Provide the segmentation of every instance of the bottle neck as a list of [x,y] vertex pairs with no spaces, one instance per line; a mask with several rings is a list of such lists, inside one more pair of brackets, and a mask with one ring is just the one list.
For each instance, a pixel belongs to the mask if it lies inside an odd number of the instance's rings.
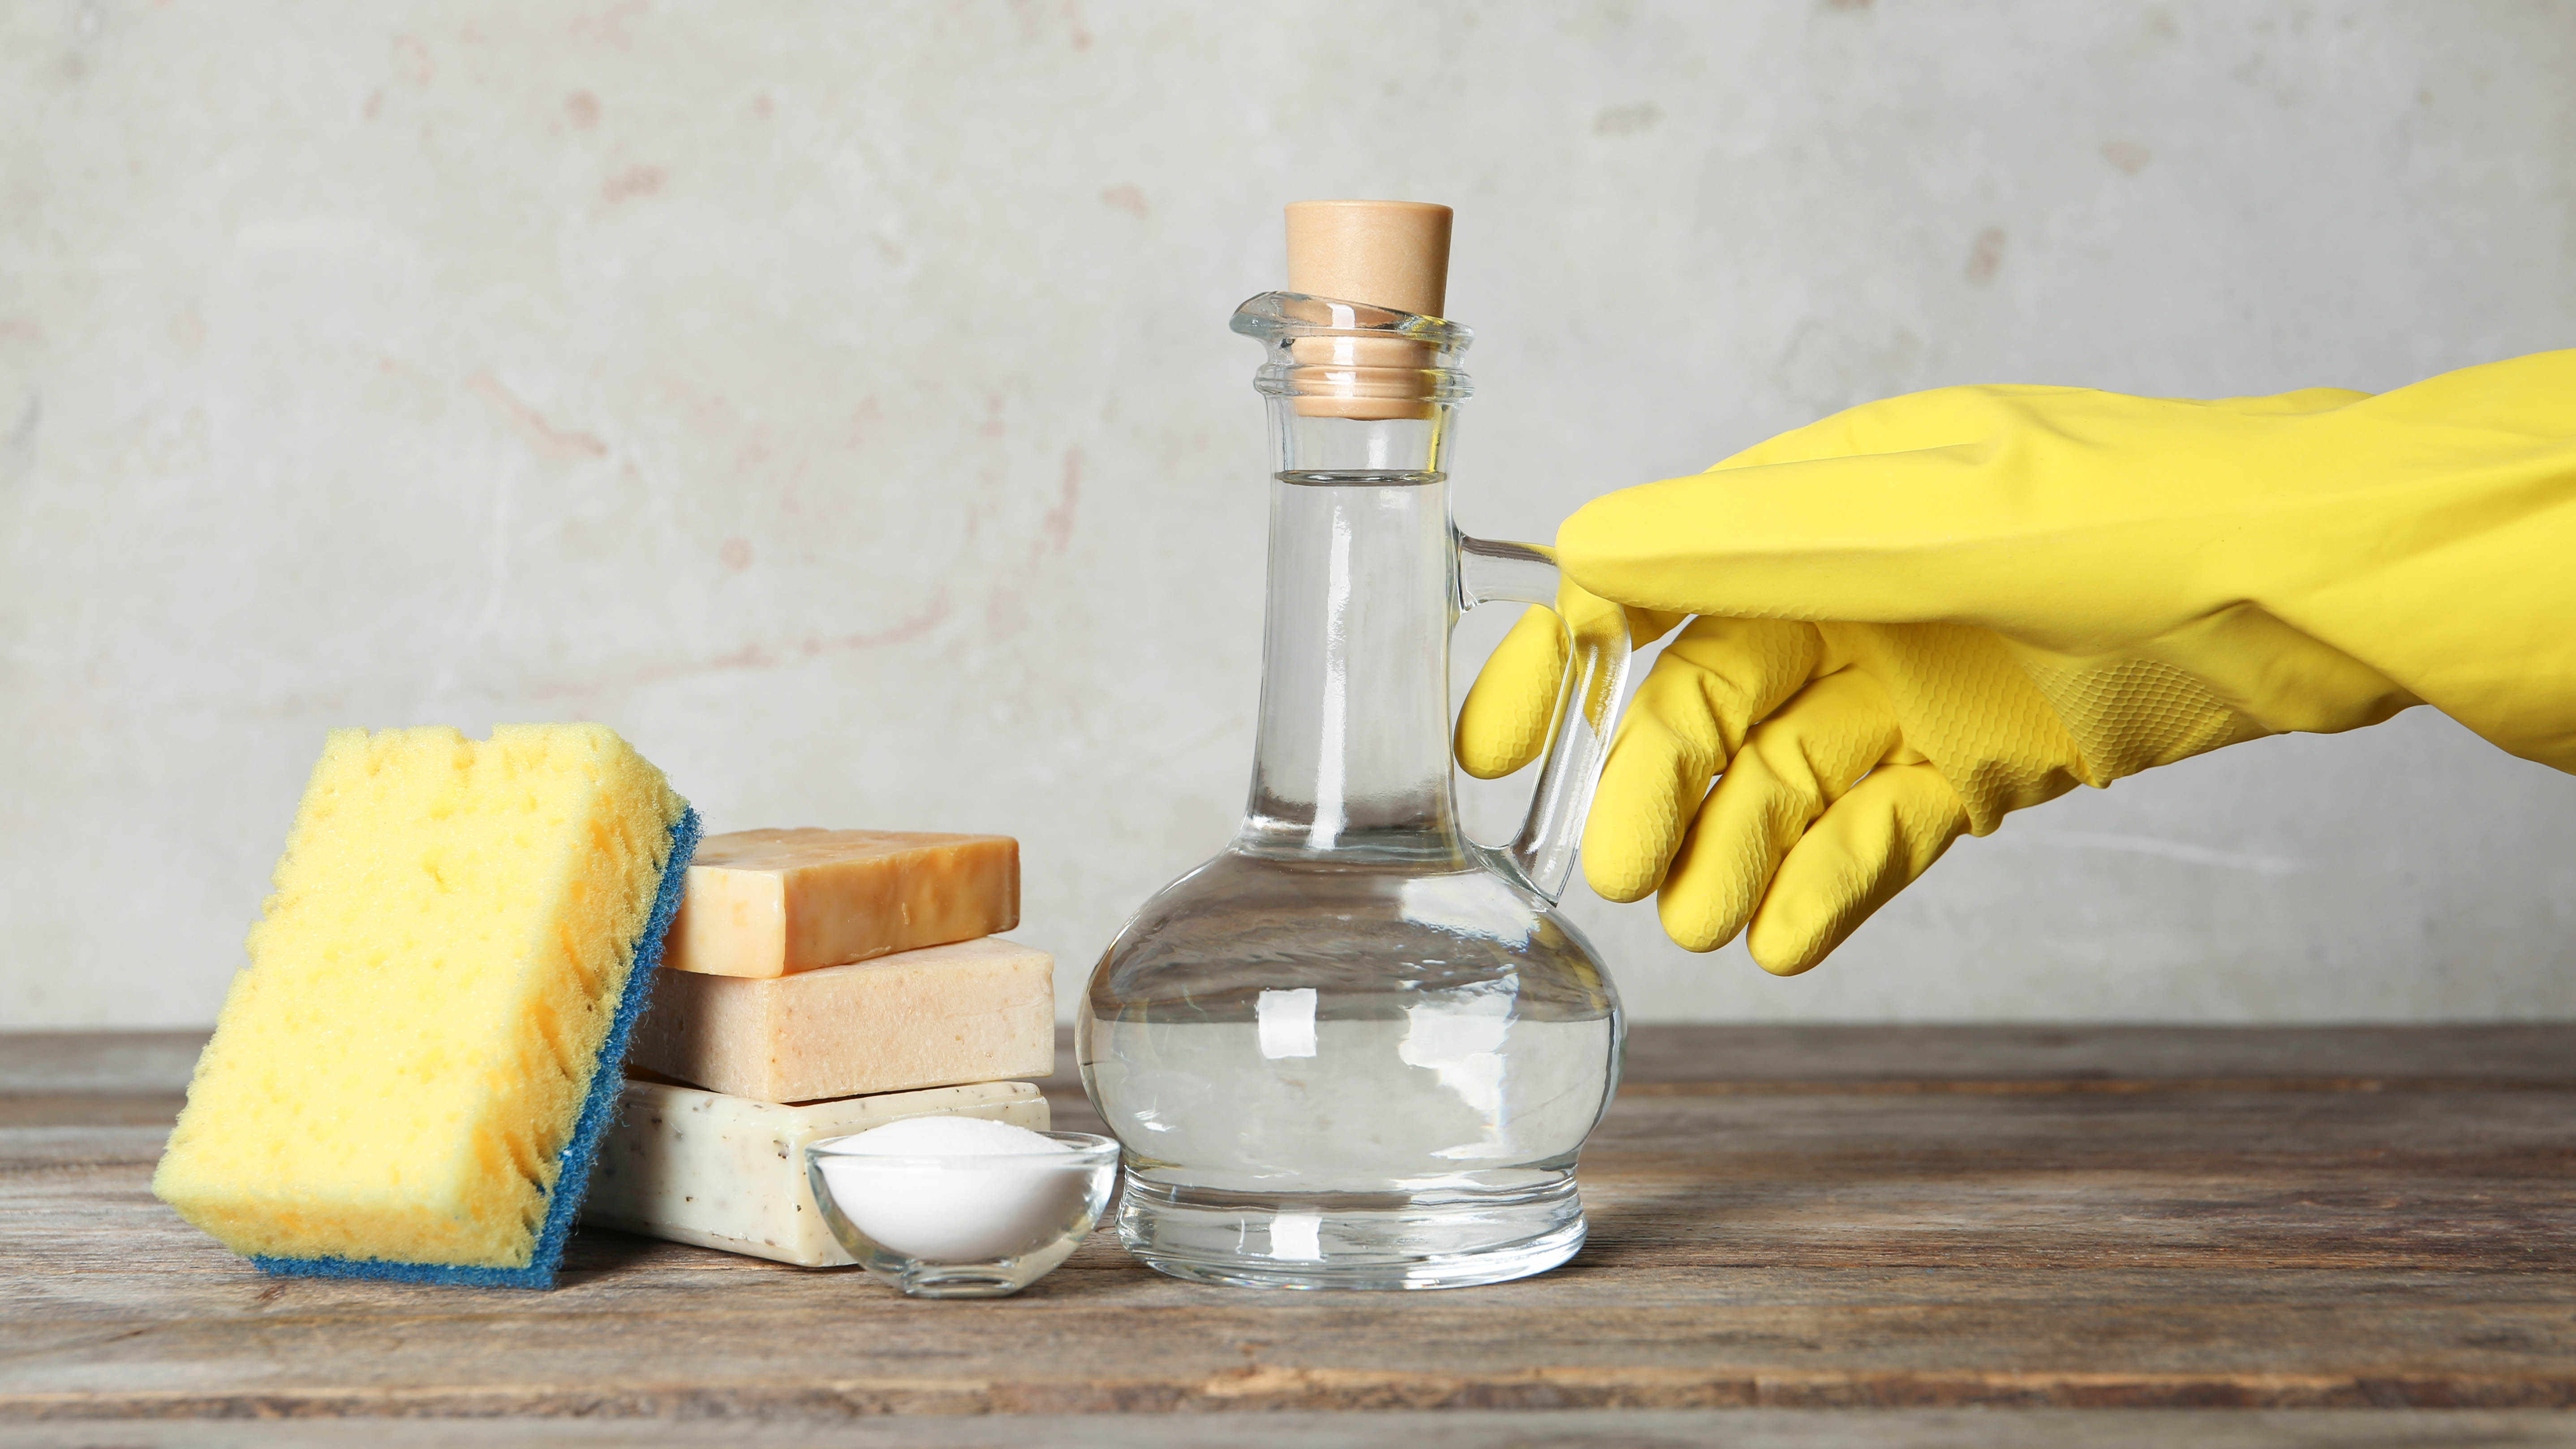
[[1363,852],[1419,858],[1463,858],[1465,847],[1457,831],[1449,745],[1449,637],[1458,609],[1455,548],[1443,462],[1446,417],[1369,422],[1296,416],[1279,398],[1273,401],[1279,470],[1273,475],[1261,716],[1243,845],[1269,852]]

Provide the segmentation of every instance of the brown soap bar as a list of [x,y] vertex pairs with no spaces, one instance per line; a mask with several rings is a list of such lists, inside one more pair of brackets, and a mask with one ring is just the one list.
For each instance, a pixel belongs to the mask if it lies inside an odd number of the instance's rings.
[[1051,955],[1006,940],[985,939],[939,946],[764,980],[668,972],[657,981],[650,1008],[635,1030],[628,1063],[711,1090],[775,1104],[1049,1075],[1055,1062]]
[[667,939],[663,965],[677,971],[739,977],[777,977],[1011,930],[1019,919],[1019,870],[1017,841],[1005,836],[848,830],[745,830],[708,837],[699,846],[688,873],[686,897]]

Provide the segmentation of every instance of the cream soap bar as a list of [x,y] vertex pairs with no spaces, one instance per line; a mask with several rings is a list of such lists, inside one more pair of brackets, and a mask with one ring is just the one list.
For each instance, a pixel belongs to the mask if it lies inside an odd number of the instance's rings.
[[774,977],[1008,931],[1019,923],[1018,842],[1007,836],[799,829],[742,831],[707,837],[699,846],[688,874],[686,897],[666,944],[664,964],[674,970],[734,977]]
[[1054,1064],[1053,960],[1050,954],[996,938],[939,946],[776,978],[756,979],[665,971],[634,1037],[628,1060],[638,1067],[713,1090],[767,1102],[796,1102],[1049,1074]]
[[1033,1084],[1014,1080],[784,1107],[667,1083],[629,1082],[624,1086],[619,1118],[604,1134],[581,1220],[586,1224],[806,1266],[846,1265],[853,1262],[829,1233],[811,1194],[803,1151],[809,1142],[863,1131],[909,1117],[940,1115],[977,1117],[1042,1131],[1050,1125],[1048,1104]]

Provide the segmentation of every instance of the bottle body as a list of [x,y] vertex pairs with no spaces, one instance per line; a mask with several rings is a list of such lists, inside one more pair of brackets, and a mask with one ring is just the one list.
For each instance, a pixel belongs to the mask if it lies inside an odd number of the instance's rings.
[[1119,1227],[1129,1249],[1162,1270],[1193,1278],[1261,1286],[1411,1288],[1503,1281],[1555,1266],[1581,1246],[1584,1228],[1573,1176],[1578,1152],[1616,1087],[1622,1028],[1615,995],[1588,942],[1532,895],[1480,863],[1295,859],[1237,846],[1157,895],[1112,946],[1083,1003],[1078,1050],[1087,1090],[1129,1155]]

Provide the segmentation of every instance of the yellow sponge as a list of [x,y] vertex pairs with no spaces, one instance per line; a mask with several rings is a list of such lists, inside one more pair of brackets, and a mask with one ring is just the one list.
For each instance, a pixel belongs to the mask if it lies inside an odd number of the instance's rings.
[[603,725],[503,725],[484,743],[447,728],[333,731],[310,780],[259,922],[154,1181],[154,1192],[189,1221],[272,1272],[549,1287],[616,1090],[627,1029],[640,1011],[696,837],[696,818],[655,768]]

